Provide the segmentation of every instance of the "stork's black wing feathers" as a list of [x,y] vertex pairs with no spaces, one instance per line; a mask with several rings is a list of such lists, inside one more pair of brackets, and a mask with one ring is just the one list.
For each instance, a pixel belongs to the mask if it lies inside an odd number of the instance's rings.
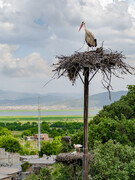
[[94,39],[95,43],[95,48],[97,45],[97,41],[98,40]]

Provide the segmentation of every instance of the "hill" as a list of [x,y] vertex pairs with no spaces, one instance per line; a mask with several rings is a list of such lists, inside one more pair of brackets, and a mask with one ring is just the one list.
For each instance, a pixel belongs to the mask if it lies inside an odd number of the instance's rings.
[[[42,95],[37,93],[23,93],[10,91],[6,91],[0,90],[0,106],[11,106],[28,105],[32,105],[30,106],[37,105],[38,103],[38,98],[40,95],[40,104],[42,105],[46,105],[50,106],[55,105],[64,105],[68,107],[69,108],[78,108],[83,106],[83,95],[79,94],[64,94],[55,93]],[[101,93],[90,96],[89,103],[90,101],[90,107],[97,108],[103,107],[104,105],[108,105],[114,102],[115,101],[119,100],[122,95],[126,95],[127,92],[125,91],[120,91],[116,92],[112,92],[111,95],[112,96],[112,100],[110,101],[108,96],[108,92]]]

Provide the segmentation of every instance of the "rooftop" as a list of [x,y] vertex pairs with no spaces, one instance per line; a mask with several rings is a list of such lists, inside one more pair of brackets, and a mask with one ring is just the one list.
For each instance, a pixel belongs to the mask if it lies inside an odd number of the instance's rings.
[[10,177],[10,175],[2,174],[0,172],[0,180],[2,180],[2,179]]
[[35,156],[31,155],[33,156],[22,156],[20,157],[24,160],[22,161],[27,161],[31,164],[53,164],[56,162],[55,158],[56,160],[56,156],[55,155],[47,156],[45,155],[41,158],[39,158],[36,154]]
[[0,167],[0,174],[2,174],[7,175],[8,173],[8,175],[16,173],[21,171],[21,169],[20,168],[6,167]]

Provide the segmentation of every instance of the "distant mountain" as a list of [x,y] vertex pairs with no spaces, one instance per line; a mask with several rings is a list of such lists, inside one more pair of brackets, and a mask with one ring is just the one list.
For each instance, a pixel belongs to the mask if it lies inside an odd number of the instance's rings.
[[[127,94],[127,91],[120,91],[116,92],[111,92],[111,100],[109,100],[109,96],[108,92],[101,93],[93,95],[89,97],[89,107],[96,108],[100,108],[104,106],[104,105],[108,105],[114,102],[114,101],[118,101],[121,97],[122,96]],[[63,104],[68,106],[71,107],[82,107],[83,105],[83,98],[77,98],[79,99],[74,99],[63,102],[62,102]]]
[[[40,95],[40,104],[42,105],[46,105],[50,106],[55,105],[64,105],[70,108],[76,108],[83,107],[83,95],[79,94],[62,94],[56,93],[41,95],[37,93],[24,93],[9,91],[4,91],[0,90],[0,106],[9,106],[28,105],[37,105],[38,103],[38,98]],[[97,108],[110,104],[115,101],[119,100],[122,95],[126,95],[127,92],[125,91],[120,91],[116,92],[111,92],[112,100],[110,101],[109,99],[108,92],[101,93],[90,96],[89,101],[89,106],[92,107],[97,107]]]
[[37,97],[41,94],[35,93],[26,93],[20,92],[10,91],[0,90],[0,101],[3,100],[15,100],[25,98],[27,98]]

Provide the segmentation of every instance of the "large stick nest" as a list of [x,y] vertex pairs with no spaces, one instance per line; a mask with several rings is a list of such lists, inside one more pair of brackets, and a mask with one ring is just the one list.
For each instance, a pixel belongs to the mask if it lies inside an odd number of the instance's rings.
[[[79,153],[75,152],[77,153],[60,153],[60,154],[56,156],[56,160],[57,162],[61,162],[68,165],[69,164],[78,165],[82,166],[83,153]],[[88,154],[88,161],[92,161],[93,159],[93,155],[89,153]]]
[[63,55],[55,57],[59,59],[58,63],[52,65],[56,68],[54,70],[59,78],[62,76],[66,76],[72,81],[73,85],[79,76],[80,77],[83,83],[83,79],[81,76],[82,73],[85,74],[86,70],[89,70],[90,76],[89,82],[90,81],[91,81],[97,72],[100,72],[102,75],[102,83],[105,88],[109,91],[110,87],[111,89],[111,81],[112,75],[113,75],[119,78],[122,76],[120,75],[129,74],[135,74],[135,68],[134,68],[127,64],[123,61],[126,57],[120,52],[116,51],[114,52],[110,49],[104,49],[103,47],[99,47],[101,48],[97,48],[95,51],[83,52],[75,52],[73,55],[69,56],[65,56]]

